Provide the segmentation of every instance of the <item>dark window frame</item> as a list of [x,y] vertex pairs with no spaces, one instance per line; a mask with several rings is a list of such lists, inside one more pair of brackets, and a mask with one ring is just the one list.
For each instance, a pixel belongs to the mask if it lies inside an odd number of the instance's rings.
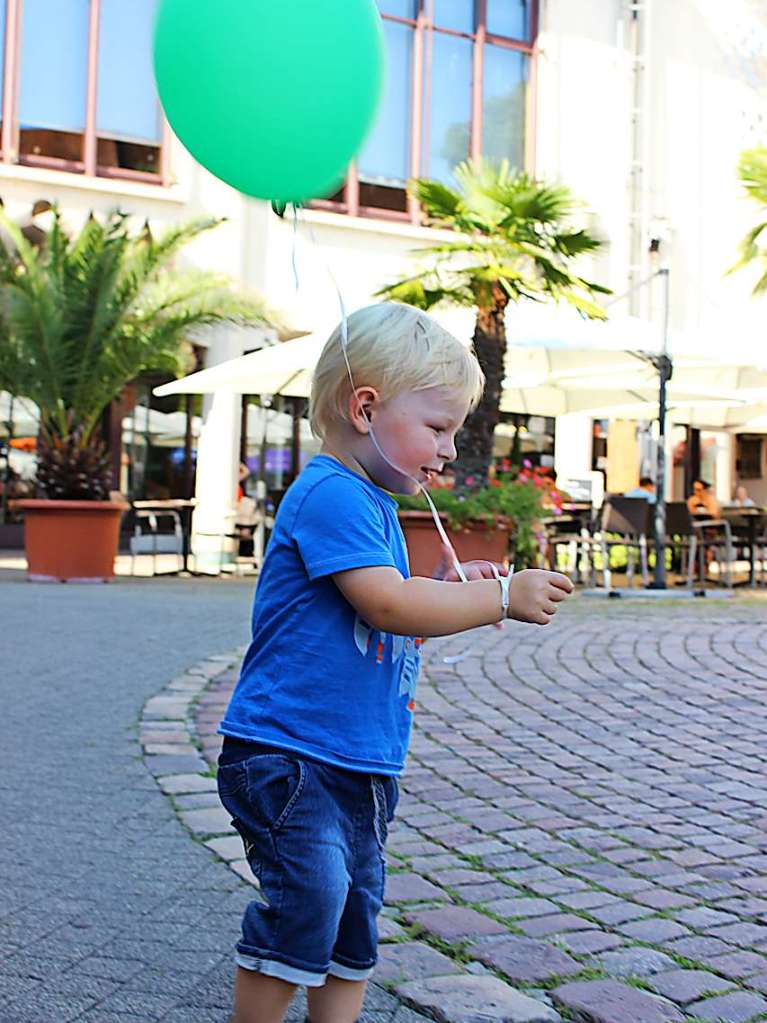
[[100,165],[97,160],[99,139],[107,136],[99,136],[97,129],[98,48],[102,0],[89,0],[88,54],[85,127],[81,135],[81,159],[74,160],[39,154],[20,152],[20,127],[18,117],[19,84],[21,61],[21,31],[23,8],[23,0],[7,0],[5,33],[2,108],[2,128],[0,132],[0,161],[5,164],[21,165],[53,169],[93,177],[127,180],[165,186],[170,185],[169,151],[170,133],[158,101],[158,114],[161,126],[161,138],[156,147],[159,155],[157,172],[141,171],[128,168]]
[[[531,0],[528,39],[516,39],[486,32],[487,0],[474,0],[476,31],[471,33],[441,27],[432,23],[433,0],[417,0],[417,17],[412,19],[380,12],[383,20],[409,26],[414,29],[413,70],[411,82],[411,127],[409,173],[410,179],[419,177],[424,134],[422,122],[423,100],[423,83],[431,80],[431,32],[473,40],[471,98],[470,159],[481,156],[482,137],[484,45],[489,44],[522,53],[529,59],[528,114],[526,119],[524,144],[526,169],[532,170],[534,163],[536,72],[537,41],[539,28],[540,0]],[[345,182],[342,201],[332,199],[314,200],[311,207],[358,217],[391,220],[418,225],[422,223],[422,215],[417,203],[408,195],[406,211],[367,206],[360,201],[360,184],[356,161],[350,165]]]

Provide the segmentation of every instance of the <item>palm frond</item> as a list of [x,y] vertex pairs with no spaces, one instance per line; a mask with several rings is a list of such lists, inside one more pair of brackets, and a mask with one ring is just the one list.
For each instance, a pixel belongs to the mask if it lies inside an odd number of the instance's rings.
[[95,426],[105,406],[135,377],[145,370],[184,371],[178,355],[182,340],[207,326],[227,322],[249,325],[278,325],[277,319],[259,298],[235,292],[222,275],[173,270],[170,265],[183,244],[220,223],[212,218],[203,218],[173,227],[155,240],[147,227],[137,234],[130,231],[127,216],[117,210],[102,221],[90,216],[77,234],[70,238],[63,228],[58,210],[54,210],[54,225],[39,250],[30,246],[16,225],[0,209],[0,221],[13,247],[0,246],[0,330],[7,332],[8,342],[0,352],[0,377],[8,389],[37,403],[45,420],[63,432],[69,419],[85,425],[86,434]]

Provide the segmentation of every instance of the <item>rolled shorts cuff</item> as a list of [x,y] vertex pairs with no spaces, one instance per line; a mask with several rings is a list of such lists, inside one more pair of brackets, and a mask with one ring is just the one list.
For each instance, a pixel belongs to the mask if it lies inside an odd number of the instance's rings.
[[237,952],[235,959],[237,966],[247,970],[276,978],[298,986],[315,987],[320,987],[324,985],[326,980],[326,973],[309,971],[295,967],[277,960],[260,957]]
[[343,964],[331,960],[328,969],[328,974],[343,980],[352,981],[363,981],[369,979],[372,975],[375,969],[375,965],[365,968],[353,968]]

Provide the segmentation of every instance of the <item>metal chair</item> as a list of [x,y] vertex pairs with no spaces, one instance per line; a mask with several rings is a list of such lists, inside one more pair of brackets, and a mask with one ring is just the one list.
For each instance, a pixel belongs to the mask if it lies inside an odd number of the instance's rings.
[[[134,532],[130,539],[131,567],[131,576],[135,575],[136,554],[152,553],[152,577],[161,574],[178,574],[183,568],[183,530],[179,512],[173,509],[147,508],[133,507],[134,522]],[[164,553],[176,554],[178,561],[178,568],[171,572],[157,573],[157,556]],[[172,525],[172,532],[162,531],[159,524],[161,519],[168,519]],[[148,527],[143,530],[142,525]]]
[[[699,520],[693,519],[692,524],[693,529],[697,536],[697,545],[698,565],[701,584],[705,583],[707,577],[707,566],[708,560],[706,554],[708,550],[712,551],[719,566],[724,562],[725,585],[728,589],[732,588],[732,567],[734,556],[730,523],[722,519],[707,519]],[[724,560],[719,556],[723,550]],[[719,577],[715,582],[722,582]]]
[[593,577],[593,561],[592,556],[593,538],[589,523],[585,523],[581,516],[564,514],[562,517],[546,521],[545,526],[546,535],[545,540],[548,550],[548,560],[552,569],[558,570],[559,548],[566,547],[568,561],[564,571],[574,576],[574,581],[579,582],[585,574]]
[[642,498],[631,498],[615,495],[611,495],[606,498],[602,508],[599,532],[594,537],[591,547],[601,553],[603,581],[606,589],[611,589],[612,574],[610,567],[610,551],[617,546],[625,547],[627,554],[627,583],[629,587],[633,586],[635,566],[638,557],[643,582],[645,586],[649,585],[648,550],[647,536],[652,534],[652,525],[654,504]]
[[697,563],[701,586],[706,582],[707,551],[712,549],[719,565],[724,565],[724,575],[727,588],[732,587],[732,564],[734,556],[730,523],[721,519],[695,519],[691,514],[686,502],[669,502],[666,506],[666,545],[679,550],[682,555],[682,572],[687,561],[687,585],[692,587],[694,583],[693,575]]

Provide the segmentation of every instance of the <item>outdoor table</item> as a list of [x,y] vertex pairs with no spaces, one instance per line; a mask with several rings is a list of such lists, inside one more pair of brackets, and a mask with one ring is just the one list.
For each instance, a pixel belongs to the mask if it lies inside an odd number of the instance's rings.
[[197,502],[193,499],[166,499],[164,500],[147,500],[133,501],[132,506],[138,510],[154,511],[160,513],[164,511],[177,511],[180,517],[182,533],[182,568],[177,572],[172,572],[163,574],[189,574],[188,561],[189,563],[192,512]]
[[748,586],[756,586],[756,551],[758,528],[767,522],[767,516],[763,510],[756,507],[741,507],[734,506],[722,508],[721,517],[730,523],[732,530],[749,546],[750,564]]

